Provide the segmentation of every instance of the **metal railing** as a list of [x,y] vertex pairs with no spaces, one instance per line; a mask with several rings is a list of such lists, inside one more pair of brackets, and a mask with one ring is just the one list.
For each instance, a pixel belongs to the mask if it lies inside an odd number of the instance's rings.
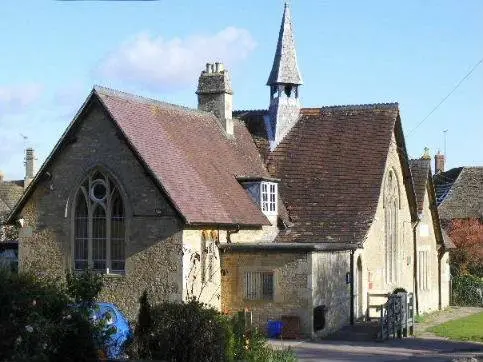
[[413,334],[414,318],[414,298],[413,293],[407,293],[402,292],[388,295],[387,303],[380,306],[380,328],[379,337],[382,341],[391,338],[399,338],[406,337]]

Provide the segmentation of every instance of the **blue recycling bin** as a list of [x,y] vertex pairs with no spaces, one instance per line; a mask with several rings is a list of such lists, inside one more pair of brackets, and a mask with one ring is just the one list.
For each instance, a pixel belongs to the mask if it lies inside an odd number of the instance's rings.
[[278,338],[282,335],[283,325],[282,321],[274,320],[269,320],[267,323],[267,334],[269,338]]

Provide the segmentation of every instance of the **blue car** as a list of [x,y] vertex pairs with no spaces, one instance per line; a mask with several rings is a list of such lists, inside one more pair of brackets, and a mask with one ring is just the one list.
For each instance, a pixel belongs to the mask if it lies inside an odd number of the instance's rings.
[[123,358],[124,347],[127,341],[132,338],[133,334],[132,330],[127,319],[114,303],[96,302],[94,308],[91,312],[90,319],[95,323],[100,320],[104,320],[106,327],[110,332],[105,350],[107,359],[118,359]]

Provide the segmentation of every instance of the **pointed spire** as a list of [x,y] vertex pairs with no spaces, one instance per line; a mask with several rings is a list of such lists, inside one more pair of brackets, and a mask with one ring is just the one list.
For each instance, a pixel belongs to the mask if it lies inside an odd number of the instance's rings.
[[276,52],[275,55],[271,72],[266,85],[286,84],[301,85],[303,82],[298,67],[293,32],[290,9],[287,3],[285,3],[284,12],[280,29]]

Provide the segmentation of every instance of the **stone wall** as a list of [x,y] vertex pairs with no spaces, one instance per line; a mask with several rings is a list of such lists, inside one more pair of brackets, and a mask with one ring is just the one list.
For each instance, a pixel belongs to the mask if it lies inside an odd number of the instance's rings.
[[[428,259],[428,278],[429,282],[426,287],[420,283],[418,283],[418,307],[419,313],[424,313],[438,310],[439,304],[438,258],[436,239],[432,215],[429,206],[428,190],[425,191],[424,197],[423,210],[420,216],[420,221],[416,229],[417,256],[419,252],[423,252],[427,253]],[[420,278],[420,272],[424,274],[424,268],[422,264],[417,264],[417,277]]]
[[[306,336],[311,336],[312,324],[310,313],[312,309],[311,272],[311,259],[310,254],[298,252],[266,252],[262,251],[246,252],[231,252],[221,253],[221,264],[222,272],[221,283],[222,287],[221,300],[221,307],[223,312],[231,314],[246,309],[252,311],[254,324],[265,330],[268,320],[279,320],[283,315],[299,316],[301,324],[301,332]],[[245,272],[255,272],[274,271],[274,301],[262,301],[246,300],[244,293],[244,282]]]
[[126,269],[124,275],[105,275],[105,287],[100,296],[100,300],[116,302],[131,320],[136,317],[138,306],[138,299],[143,290],[148,290],[151,301],[156,302],[163,300],[182,300],[182,224],[176,212],[147,175],[144,169],[121,138],[117,130],[98,105],[93,105],[80,124],[75,137],[57,154],[48,169],[52,177],[42,177],[21,213],[26,222],[21,232],[19,252],[19,270],[30,270],[43,277],[63,277],[66,270],[71,270],[73,266],[72,201],[78,186],[87,173],[94,167],[100,167],[111,175],[121,190],[126,211]]
[[[326,310],[325,317],[325,324],[324,328],[314,333],[318,336],[323,336],[335,331],[350,323],[350,311],[351,307],[350,284],[346,284],[346,273],[350,273],[350,252],[316,252],[312,253],[312,289],[313,307],[324,306]],[[313,308],[310,308],[310,321],[313,317]]]
[[[366,313],[367,303],[367,293],[383,293],[392,292],[395,288],[400,287],[404,288],[409,292],[414,292],[413,277],[414,255],[413,230],[412,231],[410,210],[400,161],[397,149],[395,137],[393,133],[386,162],[384,177],[379,195],[378,204],[374,218],[363,245],[363,249],[356,250],[355,259],[361,258],[362,268],[362,286],[359,297],[362,307],[363,312]],[[397,266],[398,270],[396,281],[392,282],[386,282],[385,273],[385,224],[384,193],[385,178],[389,170],[393,170],[396,176],[399,187],[399,192],[400,206],[398,210],[397,239]]]
[[441,309],[447,308],[450,304],[450,290],[451,292],[450,285],[450,259],[449,252],[445,252],[440,262],[441,264]]

